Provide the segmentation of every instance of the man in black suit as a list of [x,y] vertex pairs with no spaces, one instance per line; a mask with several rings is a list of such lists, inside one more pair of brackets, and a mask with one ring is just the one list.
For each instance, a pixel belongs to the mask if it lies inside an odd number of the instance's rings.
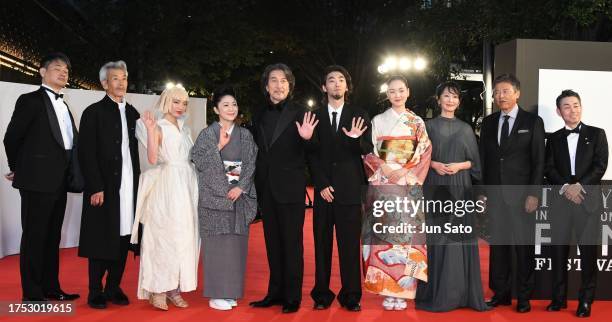
[[267,255],[270,272],[268,291],[264,299],[249,303],[255,307],[266,307],[283,304],[282,313],[292,313],[297,311],[300,307],[303,276],[303,229],[305,206],[305,189],[306,185],[305,170],[306,149],[310,145],[309,141],[318,122],[310,112],[290,100],[295,83],[295,78],[288,66],[279,63],[267,66],[261,78],[262,89],[268,101],[268,106],[255,113],[253,120],[254,137],[259,149],[256,165],[255,182],[263,221]]
[[489,284],[494,294],[488,305],[493,306],[511,304],[512,268],[512,252],[516,252],[517,263],[516,274],[517,296],[517,311],[521,313],[529,312],[531,308],[529,302],[534,286],[534,211],[537,209],[543,176],[545,149],[545,134],[542,120],[539,116],[526,112],[516,104],[520,96],[520,83],[514,75],[505,74],[497,77],[494,81],[494,100],[500,111],[484,118],[481,130],[480,149],[483,171],[483,183],[492,187],[487,187],[491,234]]
[[[80,124],[81,144],[79,151],[80,162],[85,180],[85,190],[83,194],[83,206],[80,235],[79,256],[88,258],[89,285],[88,306],[101,310],[107,307],[107,301],[117,305],[129,305],[129,300],[121,289],[120,285],[129,249],[140,170],[139,162],[138,145],[135,135],[135,125],[140,115],[135,108],[126,102],[125,98],[128,82],[127,65],[122,61],[106,63],[100,70],[100,80],[106,93],[103,99],[87,107],[82,116]],[[102,278],[107,273],[106,284],[102,286]]]
[[43,58],[40,65],[40,74],[42,78],[42,86],[36,91],[21,95],[18,99],[4,138],[4,143],[10,170],[6,178],[13,181],[13,187],[19,189],[21,197],[21,211],[22,233],[20,249],[20,269],[23,297],[23,301],[64,300],[75,300],[79,294],[66,294],[60,287],[58,276],[59,272],[59,247],[69,185],[68,181],[73,145],[76,141],[77,133],[73,118],[60,92],[67,83],[71,66],[68,57],[61,53],[52,53]]
[[556,100],[557,114],[563,119],[565,126],[551,135],[546,143],[546,176],[550,184],[556,185],[553,191],[553,204],[551,216],[552,242],[551,250],[552,270],[552,301],[547,307],[547,311],[558,311],[567,307],[567,296],[568,274],[566,266],[568,258],[570,237],[573,230],[576,235],[580,251],[581,267],[581,284],[579,292],[579,303],[576,313],[577,317],[589,317],[596,287],[597,265],[597,231],[601,229],[598,223],[601,210],[601,180],[607,168],[608,158],[608,147],[605,130],[595,127],[589,126],[581,122],[582,106],[579,94],[571,90],[563,90]]
[[351,76],[343,66],[328,66],[324,72],[321,81],[322,90],[325,96],[323,107],[314,112],[316,117],[321,123],[315,130],[314,139],[317,148],[310,154],[312,175],[315,187],[313,226],[315,249],[315,285],[310,294],[315,303],[314,308],[318,310],[327,309],[334,299],[335,295],[329,288],[331,272],[334,226],[336,230],[342,288],[338,295],[338,302],[349,311],[360,311],[361,288],[360,259],[361,207],[361,188],[367,184],[361,156],[370,153],[372,149],[372,143],[369,133],[364,133],[370,128],[370,120],[365,111],[348,104],[346,100],[352,89]]

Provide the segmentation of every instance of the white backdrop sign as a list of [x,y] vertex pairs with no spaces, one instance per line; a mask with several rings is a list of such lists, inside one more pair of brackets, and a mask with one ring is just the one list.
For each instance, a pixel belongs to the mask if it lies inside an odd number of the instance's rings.
[[[11,183],[3,177],[9,170],[4,147],[0,148],[0,204],[0,258],[9,255],[19,253],[19,248],[21,233],[20,210],[20,196],[18,190],[12,188]],[[40,86],[5,82],[0,82],[0,138],[4,138],[5,133],[14,109],[17,98],[22,94],[36,90]],[[82,201],[82,194],[69,193],[67,202],[65,218],[62,229],[61,247],[73,247],[78,246]],[[78,126],[82,113],[87,106],[98,101],[104,97],[105,93],[101,91],[95,91],[72,89],[64,89],[64,99],[68,104]],[[191,129],[194,140],[206,124],[206,99],[200,98],[191,98],[189,102],[187,124]],[[128,94],[126,100],[136,108],[140,113],[153,108],[158,99],[158,95]],[[151,166],[146,163],[146,155],[141,144],[140,151],[141,170],[143,171]]]

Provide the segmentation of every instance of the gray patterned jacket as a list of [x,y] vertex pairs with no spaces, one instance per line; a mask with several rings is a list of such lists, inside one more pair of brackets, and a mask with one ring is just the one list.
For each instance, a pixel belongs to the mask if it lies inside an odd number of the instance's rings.
[[[250,132],[244,128],[235,126],[233,131],[237,131],[240,136],[242,168],[238,184],[244,193],[234,203],[226,197],[230,187],[225,172],[223,163],[217,146],[218,140],[212,127],[210,126],[201,131],[191,151],[191,158],[197,171],[199,192],[198,212],[200,224],[200,231],[205,235],[213,235],[233,233],[243,235],[248,233],[248,226],[256,215],[257,207],[257,197],[253,181],[257,151],[257,147]],[[236,215],[235,221],[227,217],[229,212]],[[231,228],[231,222],[235,222],[235,226]]]

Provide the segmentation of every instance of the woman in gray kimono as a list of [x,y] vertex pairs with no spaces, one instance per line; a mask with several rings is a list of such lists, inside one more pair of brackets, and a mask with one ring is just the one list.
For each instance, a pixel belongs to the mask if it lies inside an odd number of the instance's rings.
[[202,258],[204,269],[204,297],[209,297],[209,307],[220,310],[229,310],[238,305],[236,300],[243,296],[245,270],[247,256],[249,225],[255,216],[257,207],[255,188],[253,182],[257,148],[249,131],[234,123],[238,113],[238,106],[232,90],[222,89],[215,92],[212,101],[214,111],[220,119],[203,130],[199,135],[192,149],[191,158],[195,165],[198,177],[199,197],[198,210],[200,233],[202,240]]

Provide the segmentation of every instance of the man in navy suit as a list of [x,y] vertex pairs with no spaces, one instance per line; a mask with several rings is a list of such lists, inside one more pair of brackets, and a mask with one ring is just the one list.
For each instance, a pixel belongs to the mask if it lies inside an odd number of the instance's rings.
[[578,93],[571,90],[563,90],[556,100],[557,114],[563,119],[565,126],[551,135],[546,145],[546,163],[545,170],[548,181],[554,185],[551,222],[552,236],[551,256],[553,277],[552,290],[552,302],[547,306],[547,311],[558,311],[567,307],[567,288],[568,274],[566,265],[568,258],[570,237],[573,230],[579,244],[581,263],[581,283],[579,293],[579,303],[576,313],[577,317],[586,317],[590,315],[596,285],[597,265],[597,236],[599,216],[601,212],[601,180],[607,168],[608,156],[608,146],[605,131],[600,128],[589,126],[581,122],[582,110],[581,99]]

